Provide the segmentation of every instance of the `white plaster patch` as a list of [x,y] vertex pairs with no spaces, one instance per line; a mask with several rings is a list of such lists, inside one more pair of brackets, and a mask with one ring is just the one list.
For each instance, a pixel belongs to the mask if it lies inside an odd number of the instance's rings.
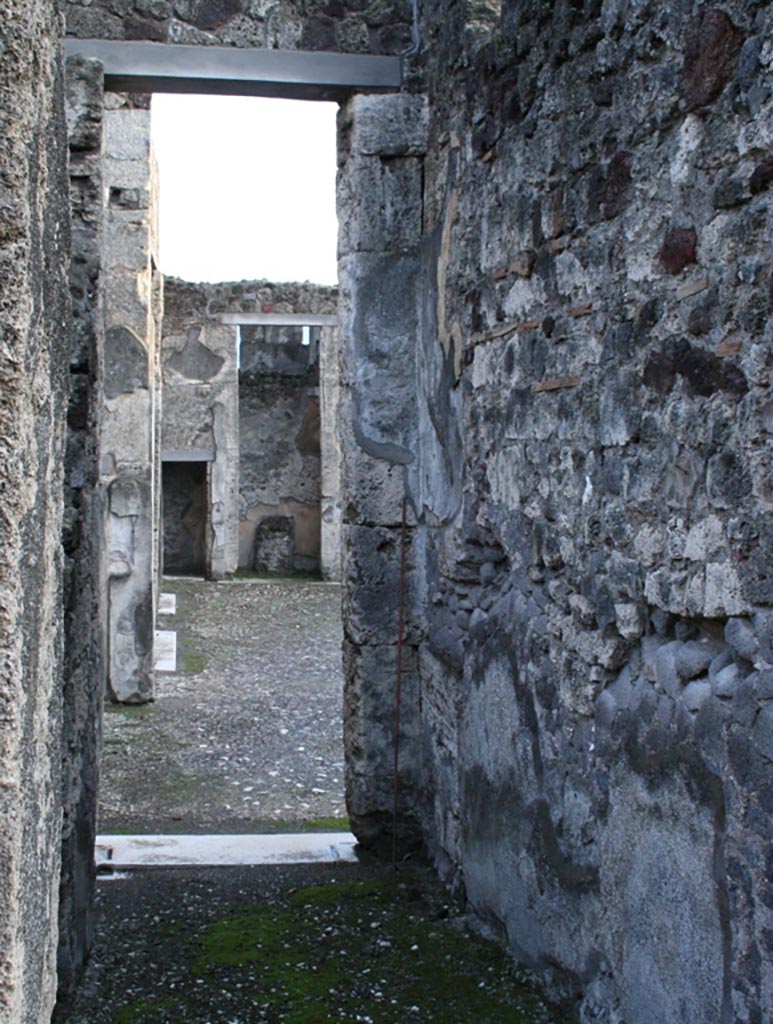
[[176,595],[171,593],[161,593],[159,597],[158,613],[161,615],[176,615]]
[[704,561],[709,557],[716,554],[721,548],[723,544],[723,526],[721,520],[716,516],[711,515],[701,522],[692,526],[687,535],[683,551],[684,557],[692,561]]
[[705,605],[704,614],[710,617],[739,615],[750,611],[750,606],[744,598],[740,579],[734,567],[729,562],[715,563],[706,564],[705,579]]
[[545,300],[544,290],[539,284],[529,280],[517,279],[510,289],[503,303],[505,314],[508,318],[526,318],[534,308]]
[[558,255],[555,262],[555,267],[558,290],[571,299],[572,303],[584,302],[591,289],[591,283],[583,266],[574,253],[566,250]]
[[97,837],[95,852],[98,867],[137,868],[148,866],[225,866],[309,863],[356,862],[356,838],[349,832],[334,833],[317,833],[261,835],[106,835]]
[[177,636],[175,631],[158,630],[154,631],[154,670],[161,672],[176,672],[177,643]]
[[670,167],[670,177],[673,184],[685,184],[688,180],[693,167],[694,154],[703,139],[704,129],[702,121],[695,115],[690,114],[686,118],[679,130],[676,153]]
[[506,504],[508,508],[514,511],[520,508],[522,501],[522,480],[520,470],[522,463],[522,446],[510,446],[499,452],[494,453],[490,458],[488,478],[491,486],[491,495],[494,502]]

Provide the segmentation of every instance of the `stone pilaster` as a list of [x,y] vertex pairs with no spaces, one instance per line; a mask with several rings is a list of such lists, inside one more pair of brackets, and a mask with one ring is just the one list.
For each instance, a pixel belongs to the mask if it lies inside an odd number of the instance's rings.
[[101,383],[102,417],[100,428],[100,481],[106,495],[106,534],[108,583],[109,693],[114,700],[140,702],[153,698],[154,571],[158,562],[154,516],[158,478],[156,440],[156,320],[153,300],[154,198],[148,110],[128,105],[120,96],[106,96],[104,147],[104,219],[103,242],[104,335]]
[[[416,401],[423,156],[426,145],[426,107],[421,96],[355,97],[341,112],[339,124],[339,265],[341,352],[340,428],[343,457],[343,563],[346,690],[345,725],[347,804],[356,835],[367,845],[381,845],[391,834],[398,611],[402,557],[401,522],[404,497],[411,498],[411,481],[418,464],[419,429]],[[419,699],[416,648],[422,633],[423,616],[414,573],[416,547],[421,543],[412,499],[406,533],[405,616],[397,837],[403,847],[418,842],[418,717]]]

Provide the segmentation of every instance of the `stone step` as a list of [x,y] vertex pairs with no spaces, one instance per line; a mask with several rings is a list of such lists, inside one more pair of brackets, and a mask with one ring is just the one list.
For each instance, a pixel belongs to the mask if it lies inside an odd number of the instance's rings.
[[95,851],[97,867],[100,873],[108,873],[114,869],[184,866],[247,866],[256,865],[349,862],[357,862],[355,836],[348,832],[322,833],[240,835],[102,835],[97,837]]

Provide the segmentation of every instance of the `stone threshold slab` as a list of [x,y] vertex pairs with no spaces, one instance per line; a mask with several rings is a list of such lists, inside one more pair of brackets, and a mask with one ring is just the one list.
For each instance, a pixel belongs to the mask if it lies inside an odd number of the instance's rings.
[[170,593],[162,593],[159,595],[158,614],[161,615],[176,615],[176,594]]
[[99,870],[181,866],[243,866],[317,863],[356,862],[356,838],[350,832],[258,835],[102,835],[97,837],[95,851],[97,866]]

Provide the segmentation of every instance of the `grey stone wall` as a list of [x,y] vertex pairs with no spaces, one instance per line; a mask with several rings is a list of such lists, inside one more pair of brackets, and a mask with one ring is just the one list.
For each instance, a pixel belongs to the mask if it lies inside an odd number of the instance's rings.
[[421,473],[417,456],[420,407],[417,391],[417,337],[419,329],[423,157],[427,147],[428,109],[422,96],[355,97],[340,111],[338,128],[340,173],[338,182],[340,375],[339,423],[342,451],[342,560],[345,682],[344,727],[347,803],[354,830],[363,843],[378,846],[391,830],[394,696],[396,678],[403,499],[408,496],[406,543],[406,623],[403,668],[400,748],[399,839],[401,846],[414,847],[421,836],[422,798],[418,652],[424,631],[422,597],[415,585],[423,535],[416,528],[416,501]]
[[[308,344],[303,345],[303,327],[241,327],[239,383],[239,454],[240,476],[239,496],[240,566],[261,571],[278,571],[260,542],[266,520],[287,519],[290,547],[281,565],[282,571],[320,571],[321,484],[320,469],[319,345],[314,330],[307,333]],[[272,544],[270,530],[264,543]]]
[[218,283],[194,283],[165,278],[167,308],[170,313],[178,309],[182,313],[196,311],[212,318],[221,314],[266,313],[288,314],[293,313],[334,314],[336,310],[337,291],[335,287],[322,286],[306,282],[275,283],[264,280]]
[[[255,568],[255,532],[266,520],[290,520],[285,530],[290,546],[281,571],[320,569],[322,514],[328,515],[327,536],[336,538],[340,505],[335,427],[336,406],[335,387],[336,332],[329,328],[312,328],[305,334],[301,326],[245,325],[240,327],[240,367],[237,375],[235,362],[237,327],[219,323],[221,314],[332,314],[336,307],[336,289],[304,283],[275,284],[263,281],[200,285],[168,278],[165,283],[164,369],[164,452],[215,448],[208,425],[215,387],[219,403],[230,408],[228,465],[234,488],[224,520],[235,533],[231,543],[238,544],[238,566]],[[183,363],[193,355],[190,331],[203,331],[208,345],[214,331],[230,351],[227,377],[214,364],[206,381],[193,364],[186,371]],[[322,461],[319,407],[324,396],[328,411],[325,457]],[[335,578],[338,549],[334,539],[328,546],[325,574]],[[326,384],[320,388],[321,335],[326,332]],[[321,464],[327,468],[328,496],[322,509]],[[274,529],[269,522],[266,543],[273,546]],[[225,349],[215,347],[224,359]]]
[[58,975],[60,995],[65,996],[72,992],[90,947],[93,930],[93,902],[95,875],[92,850],[96,827],[96,798],[99,742],[105,667],[105,587],[100,540],[104,513],[98,488],[96,383],[98,372],[98,333],[103,329],[99,299],[100,231],[102,216],[102,129],[103,95],[101,65],[77,58],[67,62],[66,107],[70,153],[70,193],[72,224],[70,283],[73,319],[64,498],[64,582],[65,638],[63,684],[64,718],[63,741],[63,820]]
[[58,40],[59,20],[51,4],[18,0],[2,4],[3,56],[0,65],[0,181],[0,278],[3,282],[0,306],[0,364],[2,423],[0,558],[0,1020],[5,1024],[43,1024],[50,1019],[56,988],[57,920],[61,848],[62,670],[62,512],[64,433],[67,398],[67,368],[70,355],[67,288],[69,230],[62,74]]
[[207,312],[207,304],[198,302],[198,288],[167,277],[164,282],[165,312],[162,331],[163,395],[162,453],[164,458],[173,461],[195,452],[204,452],[209,462],[206,553],[206,573],[217,579],[236,569],[238,554],[239,427],[236,328],[222,324]]
[[204,45],[216,44],[248,47],[386,54],[397,54],[410,47],[412,36],[412,12],[410,0],[353,0],[346,2],[323,0],[180,0],[134,0],[128,4],[111,0],[97,4],[66,0],[67,34],[83,38],[121,39]]
[[[421,835],[439,866],[522,959],[536,966],[587,1022],[765,1021],[773,1011],[770,866],[772,740],[770,412],[771,194],[770,4],[764,2],[708,4],[522,2],[504,2],[493,33],[494,5],[423,4],[423,55],[431,115],[421,198],[408,167],[401,185],[392,184],[410,157],[410,118],[398,97],[390,143],[385,100],[354,101],[342,132],[342,297],[348,437],[345,516],[348,798],[357,834],[375,844],[389,827],[389,687],[384,669],[396,633],[393,595],[398,561],[395,501],[405,486],[419,525],[410,531],[408,643],[418,662],[403,738],[401,829]],[[367,221],[361,214],[364,176],[388,197]]]

